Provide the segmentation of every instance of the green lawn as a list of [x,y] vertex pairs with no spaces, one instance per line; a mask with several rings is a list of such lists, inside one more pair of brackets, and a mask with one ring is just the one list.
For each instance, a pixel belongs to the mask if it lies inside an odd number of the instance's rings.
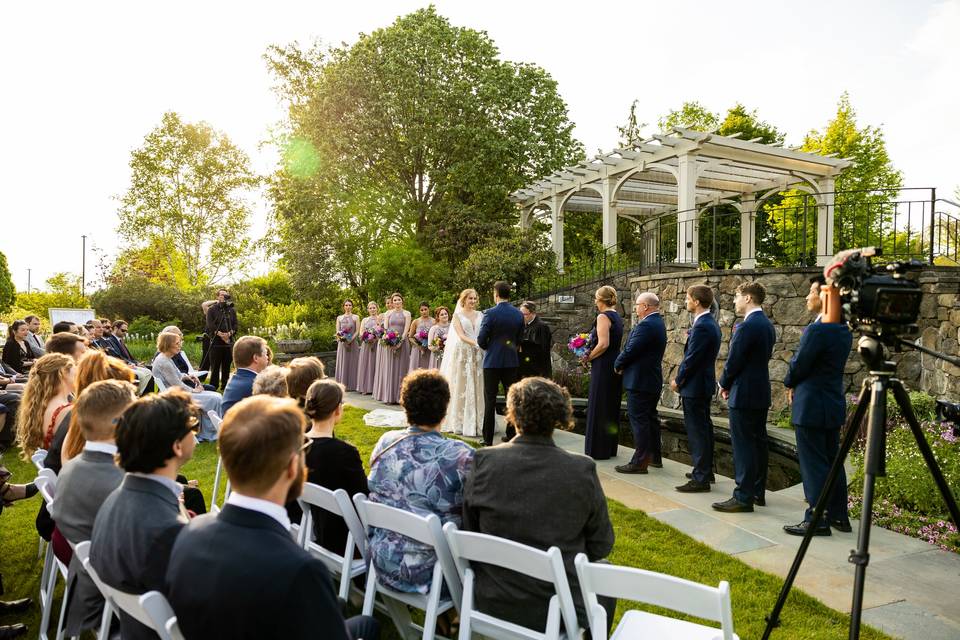
[[[611,499],[608,503],[617,539],[610,561],[614,563],[657,571],[712,585],[726,579],[731,585],[735,630],[743,640],[759,638],[764,628],[764,617],[773,605],[782,582],[779,577],[760,571],[696,541],[673,528]],[[0,524],[0,569],[3,573],[7,599],[37,595],[41,562],[37,557],[37,536],[33,523],[39,503],[38,497],[4,510]],[[772,637],[792,640],[846,638],[848,616],[827,607],[813,598],[795,589],[782,615],[782,627]],[[363,410],[348,407],[343,421],[337,428],[338,437],[357,445],[366,464],[375,443],[383,433],[383,429],[368,427],[362,421]],[[197,446],[194,458],[182,471],[189,478],[199,480],[205,495],[209,501],[216,464],[216,448],[211,443]],[[15,475],[14,482],[24,482],[35,476],[32,465],[16,458],[12,450],[5,458],[6,465]],[[35,636],[40,615],[36,605],[24,621],[30,625],[31,636]],[[888,638],[883,634],[864,626],[862,638]],[[618,613],[637,607],[636,603],[620,602]],[[12,623],[12,619],[1,619],[0,623]]]

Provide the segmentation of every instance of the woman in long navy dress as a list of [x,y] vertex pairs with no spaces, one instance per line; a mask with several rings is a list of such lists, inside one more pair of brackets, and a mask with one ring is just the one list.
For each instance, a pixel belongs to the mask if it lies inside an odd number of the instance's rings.
[[617,456],[622,379],[614,370],[614,363],[619,351],[623,334],[623,322],[621,316],[614,310],[618,300],[616,290],[610,286],[602,286],[595,293],[595,302],[599,312],[595,328],[596,343],[586,359],[591,363],[591,379],[588,399],[585,450],[585,454],[596,460],[606,460]]

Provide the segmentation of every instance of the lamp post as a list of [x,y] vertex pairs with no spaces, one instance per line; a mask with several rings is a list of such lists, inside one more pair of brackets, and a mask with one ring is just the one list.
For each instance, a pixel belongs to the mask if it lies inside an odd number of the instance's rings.
[[85,268],[86,246],[86,235],[82,235],[82,265],[81,288],[81,292],[82,296],[85,296]]
[[28,273],[28,289],[27,293],[29,294],[31,290],[31,273],[32,269],[29,268],[27,269]]

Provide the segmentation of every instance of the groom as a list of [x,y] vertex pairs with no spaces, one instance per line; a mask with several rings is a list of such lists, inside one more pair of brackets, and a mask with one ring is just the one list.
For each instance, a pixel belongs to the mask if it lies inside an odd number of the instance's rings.
[[[494,285],[494,307],[485,312],[477,338],[478,347],[485,350],[483,365],[485,402],[483,429],[483,439],[486,446],[492,445],[495,431],[496,400],[501,382],[506,396],[510,386],[518,379],[519,358],[517,352],[522,336],[524,324],[522,313],[510,303],[510,285],[503,281],[497,281]],[[508,424],[504,441],[511,440],[516,431]]]

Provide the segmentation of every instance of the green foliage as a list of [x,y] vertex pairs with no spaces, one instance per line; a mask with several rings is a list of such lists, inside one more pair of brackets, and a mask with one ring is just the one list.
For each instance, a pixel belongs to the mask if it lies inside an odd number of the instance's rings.
[[[451,274],[447,264],[436,259],[413,239],[388,242],[375,250],[371,256],[367,291],[372,299],[379,301],[386,295],[395,291],[401,292],[405,299],[407,308],[411,308],[422,300],[432,301],[448,290]],[[464,269],[460,267],[458,274]]]
[[727,136],[738,134],[743,141],[758,138],[757,142],[764,144],[783,143],[785,136],[775,127],[759,119],[756,110],[749,110],[739,102],[729,108],[725,116],[712,112],[697,101],[684,103],[679,110],[672,110],[658,120],[661,131],[668,132],[676,127],[693,129],[700,131],[715,131],[720,135]]
[[249,205],[242,197],[260,181],[250,168],[249,158],[224,135],[203,122],[196,124],[183,122],[176,113],[168,112],[163,115],[161,124],[147,135],[143,145],[131,154],[131,185],[121,200],[119,234],[128,244],[124,249],[133,253],[122,254],[124,263],[152,265],[147,278],[168,278],[167,284],[193,287],[206,286],[243,267],[243,259],[249,257],[250,242],[247,237]]
[[53,275],[46,282],[47,291],[33,291],[29,293],[20,292],[16,296],[15,307],[25,312],[20,318],[24,315],[32,314],[48,319],[50,308],[79,308],[84,309],[90,307],[90,300],[82,295],[81,290],[80,277],[75,275],[61,272]]
[[711,131],[717,128],[720,122],[718,115],[714,113],[698,102],[693,101],[683,103],[680,109],[670,111],[658,120],[659,130],[666,133],[676,127],[687,128],[702,131]]
[[113,319],[148,318],[159,323],[164,323],[171,318],[178,318],[182,320],[180,327],[183,332],[203,330],[205,319],[200,305],[206,298],[202,291],[182,291],[171,285],[155,283],[142,276],[133,276],[97,292],[90,298],[98,314],[105,315]]
[[0,251],[0,313],[4,313],[9,312],[12,308],[16,299],[16,291],[8,265],[6,256]]
[[473,248],[456,273],[459,290],[468,287],[477,289],[482,302],[492,302],[492,285],[498,280],[515,283],[518,293],[532,290],[535,278],[548,276],[556,272],[555,262],[556,258],[545,237],[530,231],[513,228],[502,237],[495,237]]
[[172,319],[168,321],[160,321],[152,319],[146,316],[140,316],[128,322],[128,334],[132,334],[140,336],[152,335],[156,335],[162,332],[165,327],[173,325],[180,327],[181,323],[180,319]]
[[639,122],[636,112],[639,100],[634,100],[631,104],[628,114],[627,121],[623,126],[618,126],[617,129],[619,136],[618,147],[621,148],[629,149],[638,147],[644,138],[641,131],[647,124]]

